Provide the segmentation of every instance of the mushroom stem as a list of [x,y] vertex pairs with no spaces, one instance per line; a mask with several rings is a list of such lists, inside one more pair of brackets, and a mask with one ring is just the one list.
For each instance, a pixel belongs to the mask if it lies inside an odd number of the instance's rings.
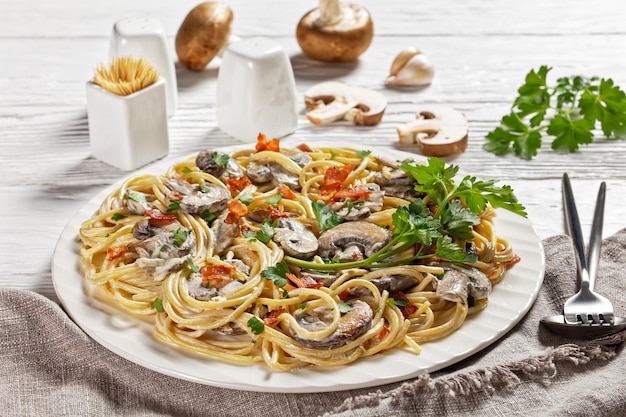
[[342,13],[342,9],[339,0],[320,0],[320,4],[319,8],[320,12],[320,17],[319,22],[321,26],[331,25],[336,23],[341,19]]

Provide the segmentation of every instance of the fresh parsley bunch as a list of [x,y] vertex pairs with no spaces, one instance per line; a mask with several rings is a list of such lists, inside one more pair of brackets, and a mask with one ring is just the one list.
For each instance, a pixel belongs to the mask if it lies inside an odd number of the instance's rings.
[[547,85],[547,76],[552,68],[541,66],[538,71],[532,70],[526,75],[525,84],[518,89],[518,96],[513,103],[510,114],[503,116],[499,127],[487,134],[484,149],[497,155],[502,155],[512,152],[519,157],[529,160],[535,156],[542,143],[542,138],[547,135],[552,138],[551,148],[558,153],[567,153],[576,151],[580,145],[588,144],[593,141],[593,132],[599,126],[606,138],[624,138],[626,134],[626,95],[611,79],[577,76],[559,78],[554,86]]

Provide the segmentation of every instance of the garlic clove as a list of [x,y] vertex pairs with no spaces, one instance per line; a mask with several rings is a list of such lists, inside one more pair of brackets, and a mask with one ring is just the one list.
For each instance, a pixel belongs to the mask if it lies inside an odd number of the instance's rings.
[[399,53],[394,60],[391,67],[389,76],[386,80],[386,85],[397,86],[424,86],[430,84],[434,76],[434,66],[428,58],[418,48],[407,48]]

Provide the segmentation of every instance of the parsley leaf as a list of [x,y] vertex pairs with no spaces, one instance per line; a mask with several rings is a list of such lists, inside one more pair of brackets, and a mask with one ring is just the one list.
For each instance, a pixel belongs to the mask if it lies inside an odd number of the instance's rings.
[[352,307],[348,304],[342,301],[341,301],[337,303],[338,309],[341,314],[343,314],[347,313],[352,310]]
[[282,199],[282,195],[280,194],[274,194],[266,199],[266,202],[272,206],[276,207],[278,204]]
[[332,228],[338,225],[343,222],[342,218],[334,212],[328,208],[324,202],[320,200],[316,200],[312,202],[312,209],[315,216],[318,221],[320,233],[324,231]]
[[126,196],[127,194],[127,199],[129,199],[138,203],[147,203],[146,197],[145,194],[129,190],[128,190]]
[[360,158],[364,158],[372,153],[371,152],[370,150],[359,150],[357,151],[356,152],[356,156]]
[[168,207],[167,212],[170,212],[175,211],[180,209],[180,202],[178,201],[171,201]]
[[559,78],[553,86],[549,84],[547,78],[552,68],[542,65],[538,70],[531,70],[526,76],[524,84],[518,89],[518,96],[514,101],[509,114],[502,117],[500,125],[486,135],[486,142],[482,148],[497,155],[504,155],[512,152],[518,157],[529,160],[536,156],[542,144],[542,137],[551,137],[551,148],[558,153],[576,152],[580,146],[592,143],[594,130],[599,127],[607,138],[618,138],[622,139],[626,137],[626,93],[610,79],[595,77],[572,76]]
[[208,224],[209,224],[217,217],[207,209],[203,209],[199,214],[200,217]]
[[128,217],[119,213],[114,213],[111,217],[112,220],[114,221],[118,221],[122,219]]
[[240,194],[238,197],[238,198],[241,202],[247,206],[248,205],[253,201],[253,195],[251,194],[245,193],[247,194]]
[[164,310],[161,299],[157,297],[154,300],[152,303],[152,307],[158,312],[164,312]]
[[277,223],[271,224],[268,220],[264,220],[261,224],[259,231],[243,230],[242,233],[247,237],[256,239],[265,244],[269,243],[274,235],[274,228]]
[[199,267],[196,265],[194,263],[191,257],[187,257],[186,260],[187,265],[194,273],[198,273],[200,271],[200,267]]
[[213,154],[213,159],[217,165],[221,167],[225,167],[228,163],[230,156],[227,154],[220,152],[215,151]]
[[179,247],[184,243],[187,238],[189,233],[187,230],[182,229],[178,229],[172,232],[173,236],[173,240],[172,244],[176,247],[178,248]]
[[274,283],[274,285],[280,288],[284,287],[287,283],[286,274],[290,272],[285,262],[278,262],[275,266],[271,266],[261,271],[261,276],[267,280],[272,280]]
[[409,304],[409,300],[404,298],[396,299],[390,297],[386,300],[389,304],[394,305],[400,307],[401,307],[405,306]]
[[261,334],[264,330],[265,326],[262,320],[261,320],[255,316],[253,316],[247,321],[247,325],[251,330],[253,334],[257,335]]

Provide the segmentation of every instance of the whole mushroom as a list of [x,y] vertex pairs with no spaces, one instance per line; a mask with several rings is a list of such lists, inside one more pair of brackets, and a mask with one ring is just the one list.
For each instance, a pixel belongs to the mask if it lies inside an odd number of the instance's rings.
[[230,35],[233,13],[229,6],[225,3],[209,1],[199,4],[190,11],[183,21],[176,35],[175,42],[175,49],[181,64],[190,70],[199,71],[205,68],[213,58],[221,53],[228,43]]
[[367,50],[373,38],[374,32],[372,19],[368,10],[356,4],[348,3],[343,3],[338,0],[320,0],[320,6],[306,13],[299,22],[296,31],[296,38],[303,52],[310,57],[317,60],[329,62],[347,62],[357,60],[360,55]]

